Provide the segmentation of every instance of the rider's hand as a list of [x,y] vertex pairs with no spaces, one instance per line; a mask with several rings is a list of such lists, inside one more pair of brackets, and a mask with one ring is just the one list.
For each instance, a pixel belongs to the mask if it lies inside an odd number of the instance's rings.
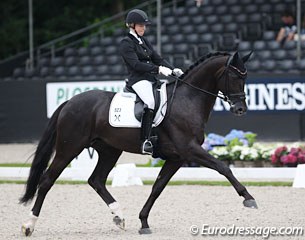
[[169,68],[163,66],[159,66],[159,74],[163,74],[164,76],[168,76],[172,74],[173,72],[174,71]]
[[172,74],[178,77],[180,77],[183,73],[183,71],[179,68],[174,68],[172,72],[174,73]]

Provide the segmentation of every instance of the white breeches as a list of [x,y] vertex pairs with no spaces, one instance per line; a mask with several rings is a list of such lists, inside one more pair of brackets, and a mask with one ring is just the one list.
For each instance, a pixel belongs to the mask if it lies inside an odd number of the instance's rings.
[[132,87],[133,89],[141,99],[148,107],[150,109],[154,110],[155,106],[154,96],[153,95],[153,91],[152,82],[151,82],[147,80],[142,80],[132,85]]

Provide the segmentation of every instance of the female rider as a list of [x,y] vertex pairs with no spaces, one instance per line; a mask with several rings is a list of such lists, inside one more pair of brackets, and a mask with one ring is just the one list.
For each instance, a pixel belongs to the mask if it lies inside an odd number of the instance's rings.
[[166,76],[173,74],[179,77],[183,73],[181,69],[175,68],[161,57],[153,48],[151,44],[147,39],[143,37],[146,29],[146,25],[150,24],[147,14],[143,11],[139,9],[134,9],[127,14],[126,21],[126,25],[129,29],[129,33],[127,35],[120,43],[120,53],[126,65],[129,74],[127,82],[127,87],[132,88],[145,104],[144,112],[142,117],[141,126],[141,139],[142,143],[141,150],[142,154],[152,154],[153,150],[153,146],[150,137],[152,127],[155,104],[152,84],[157,81],[156,74],[162,74]]

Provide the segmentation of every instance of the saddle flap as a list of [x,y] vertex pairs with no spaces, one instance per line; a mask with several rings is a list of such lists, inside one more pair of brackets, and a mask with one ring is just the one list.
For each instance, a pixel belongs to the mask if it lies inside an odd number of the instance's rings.
[[[125,92],[120,92],[115,94],[110,105],[109,116],[109,122],[111,126],[116,127],[126,127],[141,128],[141,119],[144,105],[142,101],[137,101],[139,99],[135,93]],[[164,117],[166,112],[167,104],[166,83],[162,83],[160,88],[157,91],[160,101],[156,101],[156,110],[157,110],[155,115],[153,127],[158,126],[162,121]],[[137,116],[136,118],[135,113]]]

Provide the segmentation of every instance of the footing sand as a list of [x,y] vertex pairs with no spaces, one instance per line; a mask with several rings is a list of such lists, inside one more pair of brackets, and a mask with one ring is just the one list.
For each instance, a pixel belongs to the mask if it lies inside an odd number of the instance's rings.
[[[126,240],[149,239],[166,239],[170,240],[177,239],[232,239],[267,239],[262,236],[262,229],[257,228],[275,227],[278,231],[283,226],[289,231],[288,227],[303,227],[303,233],[305,226],[305,212],[304,203],[305,189],[296,189],[289,187],[248,187],[249,192],[256,198],[259,209],[249,209],[242,206],[242,198],[238,196],[232,187],[208,186],[168,186],[157,201],[151,212],[149,219],[152,234],[145,236],[138,234],[140,223],[138,215],[151,190],[151,186],[124,187],[116,188],[109,187],[110,191],[121,205],[126,219],[126,231],[118,229],[112,222],[112,217],[108,208],[96,193],[87,185],[63,185],[55,184],[47,196],[34,232],[30,239],[63,239],[67,240],[86,239],[122,239]],[[13,184],[1,184],[0,189],[0,213],[1,239],[22,239],[21,230],[21,225],[28,217],[32,204],[25,207],[18,204],[18,199],[23,192],[24,186]],[[226,228],[239,227],[250,227],[257,231],[258,235],[254,236],[203,236],[199,235],[193,236],[190,231],[191,225],[197,225],[200,232],[204,224],[214,227]],[[289,236],[272,236],[268,239],[305,239],[305,236]]]

